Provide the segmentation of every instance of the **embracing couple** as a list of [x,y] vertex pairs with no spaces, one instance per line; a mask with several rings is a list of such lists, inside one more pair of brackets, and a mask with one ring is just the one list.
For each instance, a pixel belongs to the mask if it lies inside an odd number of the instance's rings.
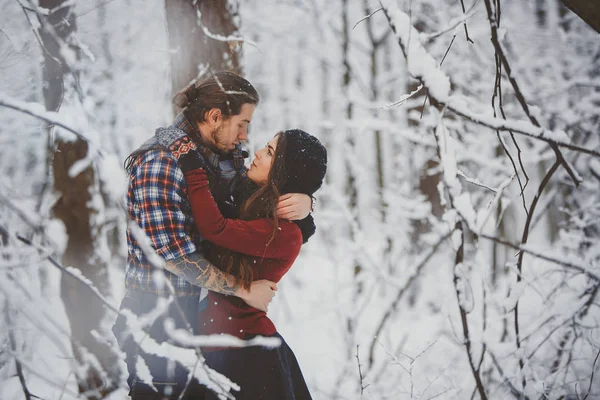
[[[313,195],[321,186],[326,172],[327,151],[316,138],[298,129],[280,131],[257,152],[249,168],[244,167],[245,152],[240,143],[248,139],[248,128],[259,99],[257,91],[247,80],[232,72],[219,72],[198,84],[194,84],[175,97],[176,104],[184,109],[170,127],[157,129],[155,135],[125,160],[129,178],[127,201],[129,219],[139,226],[149,239],[153,248],[165,261],[165,271],[154,268],[131,229],[127,231],[128,254],[125,280],[127,290],[120,310],[128,310],[146,321],[145,331],[158,343],[173,341],[165,329],[165,321],[172,320],[175,329],[192,330],[195,335],[228,334],[245,340],[260,336],[281,338],[280,347],[202,348],[208,366],[240,385],[241,391],[232,393],[238,399],[310,399],[310,395],[295,356],[265,313],[277,289],[276,284],[289,269],[298,255],[301,246],[316,231],[312,217]],[[188,371],[172,360],[142,351],[131,335],[124,317],[120,315],[112,329],[125,355],[129,374],[128,381],[131,399],[217,399],[216,395],[194,380],[188,382]],[[176,298],[162,314],[155,311],[171,293],[164,279],[174,288]],[[147,382],[147,368],[152,376],[152,383]]]

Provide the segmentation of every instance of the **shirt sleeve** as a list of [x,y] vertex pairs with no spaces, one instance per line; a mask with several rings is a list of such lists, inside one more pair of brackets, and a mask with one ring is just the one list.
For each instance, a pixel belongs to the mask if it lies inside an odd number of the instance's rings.
[[183,174],[176,161],[165,152],[161,151],[157,156],[141,164],[134,172],[131,183],[135,200],[136,213],[136,221],[149,238],[157,253],[167,260],[177,258],[196,251],[196,247],[190,234],[189,227],[193,226],[190,218],[186,216],[183,210],[185,191],[185,180]]
[[286,259],[297,255],[302,244],[302,236],[300,230],[294,223],[284,220],[279,220],[279,228],[274,239],[270,242],[273,231],[273,221],[265,218],[250,221],[224,218],[219,210],[209,189],[206,173],[202,168],[185,173],[187,184],[188,196],[196,225],[201,235],[207,240],[224,248],[253,256],[271,258]]

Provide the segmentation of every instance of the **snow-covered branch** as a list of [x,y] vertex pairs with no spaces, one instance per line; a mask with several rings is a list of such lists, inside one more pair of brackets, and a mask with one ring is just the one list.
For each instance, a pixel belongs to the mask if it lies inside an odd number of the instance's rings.
[[577,264],[567,260],[565,260],[545,254],[531,246],[524,244],[517,244],[480,232],[476,234],[480,237],[496,242],[505,246],[543,260],[556,264],[571,270],[579,272],[600,283],[600,275],[594,270],[583,264]]
[[448,110],[452,111],[461,116],[468,119],[473,122],[496,130],[505,131],[510,131],[534,139],[536,139],[575,151],[595,156],[600,158],[600,152],[593,149],[589,149],[569,143],[569,138],[563,131],[553,131],[534,125],[527,121],[517,120],[503,119],[492,116],[491,113],[481,113],[471,110],[467,105],[464,98],[456,96],[452,96],[446,106]]
[[395,0],[381,0],[380,2],[388,21],[394,32],[407,62],[408,73],[414,78],[420,81],[428,90],[431,96],[439,103],[447,103],[450,93],[450,79],[439,67],[436,61],[425,49],[419,41],[419,33],[412,25],[409,15],[401,11]]
[[[505,120],[471,111],[463,100],[450,94],[450,79],[440,68],[435,60],[419,42],[419,33],[411,24],[410,17],[399,9],[398,5],[393,0],[382,0],[380,2],[406,59],[408,71],[412,77],[421,82],[428,91],[433,103],[441,108],[446,107],[456,113],[476,123],[499,130],[512,131],[536,139],[542,140],[553,146],[562,147],[600,157],[600,152],[567,143],[569,139],[564,132],[553,132],[541,127],[535,118],[530,122]],[[582,180],[561,156],[561,162],[577,183]]]
[[[25,102],[17,100],[1,92],[0,93],[0,105],[34,117],[44,121],[50,124],[55,125],[75,135],[79,138],[88,142],[92,141],[76,128],[70,125],[63,116],[56,112],[46,110],[43,104],[32,102]],[[103,154],[102,150],[98,149],[98,153],[101,155]]]

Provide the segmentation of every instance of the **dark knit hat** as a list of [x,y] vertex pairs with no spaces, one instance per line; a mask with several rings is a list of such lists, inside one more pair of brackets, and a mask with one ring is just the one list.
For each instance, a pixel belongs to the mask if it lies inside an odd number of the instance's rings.
[[288,130],[284,131],[280,135],[285,137],[285,147],[282,156],[284,164],[284,169],[287,175],[287,179],[285,184],[282,189],[282,193],[303,193],[311,196],[321,187],[327,168],[327,151],[317,138],[299,129]]

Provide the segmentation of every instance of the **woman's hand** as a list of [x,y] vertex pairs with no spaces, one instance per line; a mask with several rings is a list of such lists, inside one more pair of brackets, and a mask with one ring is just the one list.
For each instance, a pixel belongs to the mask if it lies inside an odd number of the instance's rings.
[[289,193],[291,194],[286,194],[279,197],[279,201],[277,207],[277,217],[279,218],[286,219],[291,221],[296,220],[301,220],[305,218],[311,213],[312,201],[311,197],[305,194],[297,193]]
[[241,288],[236,292],[236,296],[241,298],[243,300],[250,306],[265,312],[268,312],[268,307],[274,296],[277,289],[276,283],[266,280],[258,280],[253,282],[249,291]]

